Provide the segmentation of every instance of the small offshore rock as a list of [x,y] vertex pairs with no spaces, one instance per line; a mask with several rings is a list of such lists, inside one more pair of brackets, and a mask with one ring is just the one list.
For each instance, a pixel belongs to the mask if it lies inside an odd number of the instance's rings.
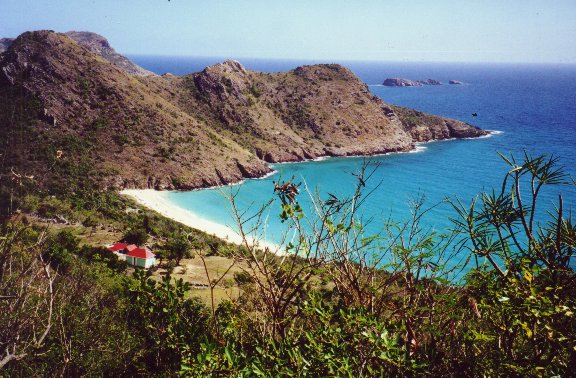
[[383,83],[384,86],[399,87],[410,87],[414,86],[433,85],[439,85],[443,84],[440,81],[432,79],[420,80],[414,80],[399,78],[386,78]]

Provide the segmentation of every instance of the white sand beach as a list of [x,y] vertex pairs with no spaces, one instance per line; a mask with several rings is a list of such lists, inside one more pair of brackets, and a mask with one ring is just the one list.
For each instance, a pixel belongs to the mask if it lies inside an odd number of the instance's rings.
[[[128,196],[144,206],[178,222],[188,226],[218,237],[224,240],[239,245],[244,243],[239,233],[230,227],[203,218],[195,213],[179,207],[170,202],[166,197],[165,192],[148,189],[141,190],[137,189],[126,189],[120,192],[120,194]],[[263,248],[267,247],[271,251],[278,254],[281,248],[278,245],[264,241],[257,241],[256,246]]]

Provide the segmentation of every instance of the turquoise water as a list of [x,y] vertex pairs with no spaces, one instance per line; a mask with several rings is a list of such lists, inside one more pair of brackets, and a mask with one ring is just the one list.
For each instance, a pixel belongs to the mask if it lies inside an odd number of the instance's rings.
[[[362,211],[364,217],[373,219],[367,230],[373,233],[380,232],[385,219],[389,217],[401,221],[410,217],[409,200],[424,194],[428,206],[439,204],[424,217],[426,225],[442,232],[452,227],[448,217],[456,214],[443,200],[457,197],[467,202],[480,191],[498,188],[507,167],[497,153],[521,155],[525,149],[532,154],[553,154],[560,157],[560,162],[571,175],[576,175],[576,66],[520,65],[412,64],[345,62],[364,82],[369,84],[372,92],[387,102],[462,120],[490,130],[499,130],[499,134],[487,138],[427,143],[419,152],[383,156],[370,158],[371,166],[380,165],[368,186],[380,185],[367,201]],[[240,208],[256,207],[273,197],[273,181],[295,177],[297,181],[305,182],[309,188],[319,190],[322,198],[327,198],[327,192],[344,195],[353,188],[355,178],[351,174],[357,171],[366,159],[360,158],[332,158],[323,161],[273,165],[278,173],[265,179],[245,181],[242,185],[225,188],[169,193],[169,199],[178,205],[214,221],[231,225],[230,207],[221,192],[237,191],[237,202]],[[406,88],[394,88],[378,86],[387,77],[402,77],[412,79],[437,79],[446,83],[450,79],[461,80],[465,85],[449,85]],[[563,192],[565,208],[575,208],[576,198],[574,187],[558,187],[543,193],[542,206],[553,210],[558,191]],[[296,66],[296,62],[278,62],[254,61],[245,65],[249,68],[272,72]],[[272,209],[268,223],[267,237],[276,241],[283,228],[278,218],[279,206]],[[142,65],[158,72],[168,71],[183,73],[186,61],[178,61],[178,70],[170,66],[170,60],[156,61],[157,66],[146,66],[146,62],[135,60]],[[197,70],[198,62],[191,58],[189,62],[190,71]],[[300,195],[305,211],[309,205],[305,195]],[[472,117],[471,113],[478,113],[478,117]]]

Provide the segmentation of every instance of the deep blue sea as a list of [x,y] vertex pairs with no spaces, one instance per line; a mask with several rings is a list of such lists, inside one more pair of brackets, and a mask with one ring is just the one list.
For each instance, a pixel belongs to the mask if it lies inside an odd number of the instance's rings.
[[[496,152],[507,155],[514,154],[519,160],[525,150],[533,155],[544,154],[558,156],[567,173],[576,176],[576,65],[533,65],[355,62],[324,62],[339,63],[348,67],[367,84],[372,92],[387,102],[465,121],[485,129],[500,132],[488,138],[434,142],[423,145],[419,152],[389,155],[371,158],[372,164],[380,165],[370,185],[382,183],[367,201],[362,211],[365,218],[372,218],[368,231],[376,234],[381,230],[384,220],[390,217],[399,221],[410,218],[410,199],[424,195],[428,206],[441,204],[430,211],[424,219],[427,226],[441,232],[453,227],[448,218],[455,215],[454,210],[443,201],[447,198],[459,198],[467,203],[480,191],[499,188],[507,167]],[[325,199],[328,192],[344,196],[352,187],[353,175],[364,162],[364,158],[331,158],[322,161],[273,165],[279,173],[266,179],[250,180],[231,188],[239,192],[237,201],[241,207],[257,206],[273,195],[272,181],[294,176],[313,190],[318,190]],[[171,193],[170,198],[173,202],[208,219],[231,225],[228,205],[222,194],[227,188]],[[136,63],[157,73],[169,72],[179,74],[194,72],[223,59],[199,58],[183,58],[132,56]],[[553,209],[559,191],[564,197],[564,208],[576,209],[576,191],[574,187],[558,186],[544,192],[542,198],[542,208]],[[319,62],[243,60],[243,64],[250,69],[268,72],[288,70],[300,65]],[[440,80],[445,85],[416,87],[385,87],[378,84],[388,77]],[[276,207],[269,217],[267,238],[275,241],[283,226],[276,215],[279,211]],[[449,80],[463,81],[463,85],[447,85]],[[305,195],[301,195],[304,209],[308,207]]]

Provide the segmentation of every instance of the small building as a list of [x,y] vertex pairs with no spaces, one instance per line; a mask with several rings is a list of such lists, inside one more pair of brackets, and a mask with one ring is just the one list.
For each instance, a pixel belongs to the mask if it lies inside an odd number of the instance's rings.
[[[126,255],[126,260],[128,264],[139,267],[146,268],[150,268],[156,264],[155,255],[147,248],[142,248],[136,247],[128,251]],[[132,246],[128,246],[127,249],[131,247]]]
[[128,251],[127,249],[128,245],[124,243],[115,243],[110,246],[106,248],[112,252],[121,260],[126,260],[126,255]]

